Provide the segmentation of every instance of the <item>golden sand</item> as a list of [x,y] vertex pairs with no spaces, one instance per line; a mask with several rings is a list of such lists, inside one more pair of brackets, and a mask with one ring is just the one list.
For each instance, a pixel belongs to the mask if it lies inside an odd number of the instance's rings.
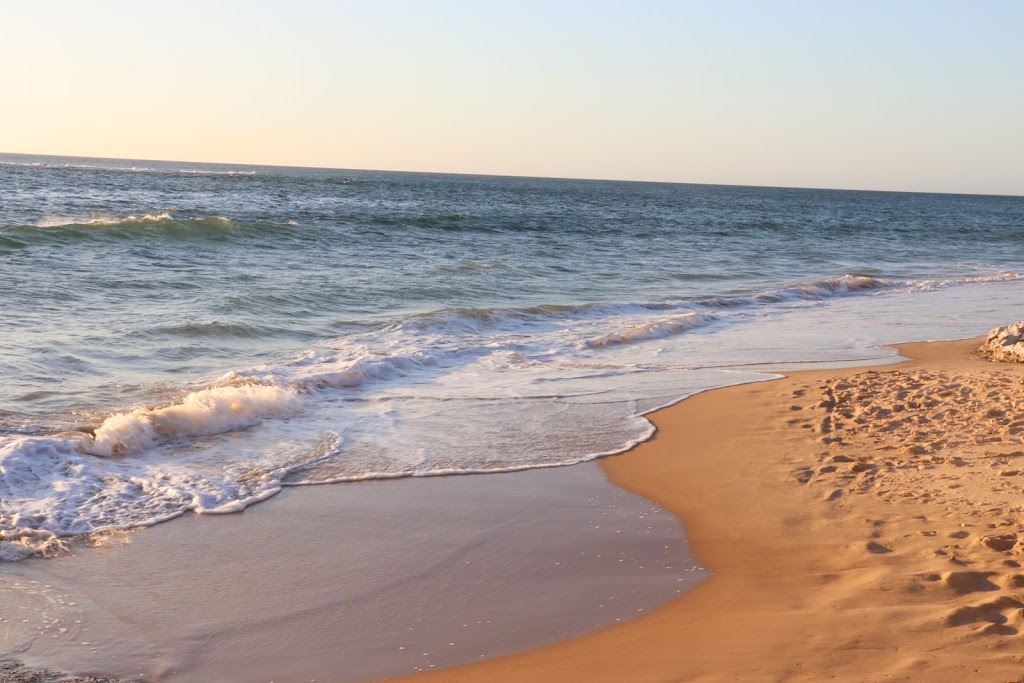
[[604,681],[805,680],[1018,681],[1024,672],[1024,365],[991,363],[973,353],[980,340],[904,345],[899,350],[914,360],[899,365],[793,373],[787,379],[710,391],[653,415],[658,436],[627,454],[603,460],[610,481],[658,502],[684,519],[691,551],[715,576],[679,599],[635,620],[552,646],[415,678],[420,681]]

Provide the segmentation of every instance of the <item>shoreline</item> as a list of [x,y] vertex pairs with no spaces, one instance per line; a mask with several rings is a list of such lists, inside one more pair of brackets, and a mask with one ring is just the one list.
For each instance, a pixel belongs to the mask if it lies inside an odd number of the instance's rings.
[[[781,379],[710,390],[649,415],[658,434],[628,453],[603,459],[600,465],[611,483],[650,500],[681,517],[694,559],[714,573],[709,580],[645,616],[554,645],[484,662],[398,680],[431,681],[815,680],[828,676],[842,680],[959,680],[969,675],[984,680],[1016,680],[1024,667],[1024,659],[1012,649],[1024,624],[1024,574],[1019,573],[1017,532],[1024,532],[1020,492],[1010,464],[1024,451],[1010,449],[1021,442],[1014,422],[998,444],[991,437],[1001,400],[1021,394],[1024,365],[992,363],[973,354],[981,338],[957,341],[896,344],[908,361],[896,364],[791,372]],[[918,402],[901,403],[915,391],[940,398]],[[948,433],[954,429],[977,435],[965,440]],[[978,401],[994,408],[975,416]],[[856,417],[863,406],[875,412]]]

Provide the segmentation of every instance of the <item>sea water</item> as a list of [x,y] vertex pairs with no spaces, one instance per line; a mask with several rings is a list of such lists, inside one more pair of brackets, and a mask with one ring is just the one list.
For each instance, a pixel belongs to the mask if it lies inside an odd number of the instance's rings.
[[652,436],[646,413],[708,388],[770,378],[774,372],[815,362],[852,363],[894,358],[884,343],[968,337],[1024,316],[1024,198],[495,177],[0,155],[0,560],[52,552],[64,537],[149,525],[184,514],[236,512],[289,486],[566,466],[622,451]]

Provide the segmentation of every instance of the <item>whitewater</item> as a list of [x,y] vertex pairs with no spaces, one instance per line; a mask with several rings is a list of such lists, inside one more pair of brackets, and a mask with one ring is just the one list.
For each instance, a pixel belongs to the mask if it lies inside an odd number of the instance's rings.
[[626,450],[653,434],[647,413],[709,388],[768,379],[791,368],[895,360],[892,342],[969,337],[1019,318],[1024,300],[1024,200],[1018,198],[726,187],[302,169],[0,155],[0,300],[4,332],[0,367],[0,560],[60,554],[64,539],[159,523],[190,511],[205,514],[238,512],[290,486],[568,466]]

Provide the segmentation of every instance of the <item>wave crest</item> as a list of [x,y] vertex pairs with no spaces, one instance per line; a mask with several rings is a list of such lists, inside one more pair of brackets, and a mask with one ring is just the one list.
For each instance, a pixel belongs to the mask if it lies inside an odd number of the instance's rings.
[[88,218],[76,217],[61,217],[57,216],[44,218],[36,224],[39,228],[58,228],[70,226],[113,226],[125,224],[152,223],[175,220],[169,211],[164,211],[156,214],[145,214],[140,216],[132,215],[125,217],[98,216],[94,215]]
[[685,332],[708,324],[718,319],[715,315],[692,312],[660,320],[650,321],[635,325],[621,332],[612,333],[595,339],[587,340],[583,345],[589,348],[599,348],[621,344],[626,344],[665,337]]
[[253,425],[265,417],[278,416],[293,412],[298,408],[300,401],[298,393],[293,388],[258,384],[240,384],[205,389],[188,394],[181,403],[152,409],[142,408],[108,417],[91,435],[82,434],[77,450],[86,454],[109,457],[138,453],[153,447],[163,439],[186,435],[205,435],[219,433]]
[[855,292],[863,290],[879,289],[891,286],[888,282],[868,276],[848,274],[838,278],[822,280],[804,284],[799,284],[772,292],[759,295],[758,299],[762,301],[773,302],[786,300],[812,298],[823,298]]
[[62,243],[80,240],[171,240],[207,240],[220,241],[237,237],[257,237],[273,233],[277,237],[296,234],[294,227],[268,223],[236,221],[223,216],[180,216],[169,210],[160,212],[131,214],[126,216],[96,215],[47,216],[33,224],[12,224],[0,226],[0,240],[13,242],[1,246],[25,247],[31,244]]

